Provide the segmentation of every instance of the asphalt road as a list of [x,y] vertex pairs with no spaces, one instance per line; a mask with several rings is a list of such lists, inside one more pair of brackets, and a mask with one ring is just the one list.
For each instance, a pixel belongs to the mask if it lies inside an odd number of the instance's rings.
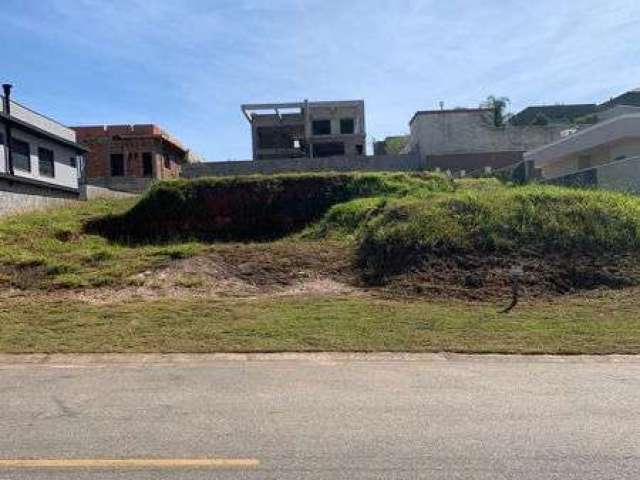
[[640,359],[629,357],[540,357],[532,358],[423,355],[196,356],[143,356],[15,357],[0,356],[0,479],[293,479],[445,479],[637,479],[640,468]]

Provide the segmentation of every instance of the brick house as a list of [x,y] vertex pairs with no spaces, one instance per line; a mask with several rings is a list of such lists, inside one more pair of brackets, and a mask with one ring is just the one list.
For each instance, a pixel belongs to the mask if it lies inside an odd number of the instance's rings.
[[73,127],[76,133],[78,142],[90,151],[86,156],[85,180],[88,184],[126,191],[142,191],[154,180],[170,179],[179,177],[182,165],[188,161],[188,150],[176,139],[156,125],[118,125]]

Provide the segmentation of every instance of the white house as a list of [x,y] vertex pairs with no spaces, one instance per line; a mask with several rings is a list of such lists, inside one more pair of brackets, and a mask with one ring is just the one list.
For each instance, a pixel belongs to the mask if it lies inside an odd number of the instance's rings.
[[634,110],[632,106],[602,115],[605,120],[571,134],[558,141],[525,153],[525,160],[531,161],[540,171],[543,180],[572,185],[596,186],[621,190],[640,192],[640,109]]
[[23,209],[49,205],[71,200],[78,199],[80,174],[85,149],[77,143],[75,131],[10,99],[10,85],[3,85],[5,95],[1,96],[0,121],[0,214]]

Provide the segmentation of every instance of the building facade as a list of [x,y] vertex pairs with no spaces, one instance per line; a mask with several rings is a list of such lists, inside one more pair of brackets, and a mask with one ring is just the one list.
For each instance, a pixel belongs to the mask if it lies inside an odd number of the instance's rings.
[[75,131],[10,99],[11,88],[7,84],[1,97],[0,119],[0,214],[23,210],[36,207],[53,205],[79,199],[79,181],[85,149],[76,142]]
[[473,171],[502,168],[522,161],[524,152],[552,142],[559,139],[566,126],[515,126],[508,124],[496,126],[494,122],[494,111],[488,107],[476,109],[465,109],[418,111],[410,121],[409,150],[425,158],[428,168],[456,171],[464,170]]
[[117,125],[73,127],[77,135],[78,141],[89,150],[86,161],[85,178],[87,184],[125,191],[142,191],[156,180],[172,179],[179,177],[182,165],[188,161],[189,153],[180,142],[156,125]]
[[640,113],[627,113],[611,117],[567,136],[558,141],[526,153],[524,158],[534,163],[540,172],[541,180],[568,185],[602,187],[636,192],[640,192]]
[[337,156],[356,157],[366,155],[366,133],[364,100],[353,101],[305,102],[242,105],[242,111],[251,125],[253,160],[263,160],[283,158],[319,158]]

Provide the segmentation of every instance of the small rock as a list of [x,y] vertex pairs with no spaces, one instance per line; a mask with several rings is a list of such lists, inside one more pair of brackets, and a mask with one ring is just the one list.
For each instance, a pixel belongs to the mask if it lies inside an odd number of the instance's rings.
[[465,276],[464,281],[464,286],[468,288],[478,288],[482,287],[484,282],[481,276],[477,274],[469,274]]

